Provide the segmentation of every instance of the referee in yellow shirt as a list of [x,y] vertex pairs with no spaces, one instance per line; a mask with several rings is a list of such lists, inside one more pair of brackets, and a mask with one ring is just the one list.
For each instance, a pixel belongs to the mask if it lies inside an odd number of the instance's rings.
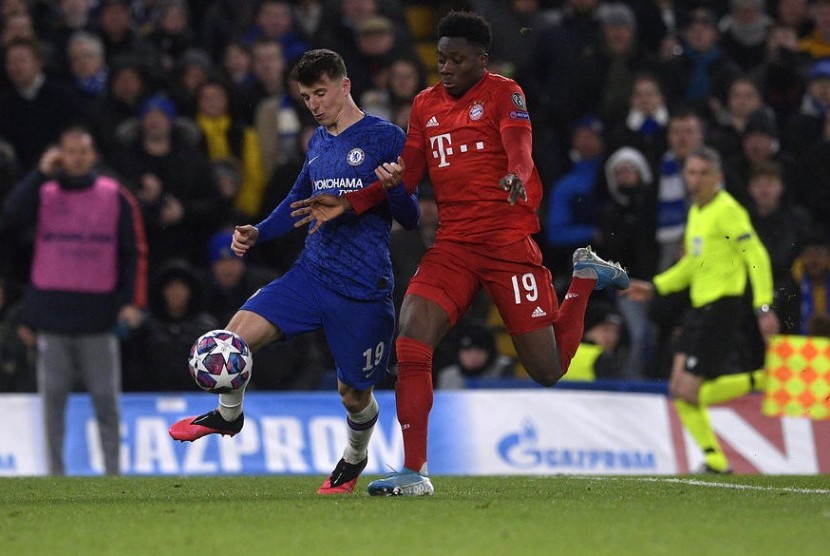
[[748,278],[752,285],[753,301],[761,333],[765,339],[779,331],[779,321],[770,307],[773,296],[772,271],[767,251],[754,230],[747,211],[724,189],[720,155],[711,147],[701,147],[686,158],[683,176],[693,204],[689,211],[684,240],[684,255],[678,262],[651,281],[631,280],[630,288],[620,294],[642,301],[651,299],[655,293],[663,295],[689,288],[692,309],[686,321],[673,358],[669,389],[682,423],[705,454],[704,472],[730,473],[729,463],[712,429],[707,406],[739,397],[762,387],[763,374],[761,370],[736,374],[724,374],[727,357],[736,344],[740,328],[743,298]]

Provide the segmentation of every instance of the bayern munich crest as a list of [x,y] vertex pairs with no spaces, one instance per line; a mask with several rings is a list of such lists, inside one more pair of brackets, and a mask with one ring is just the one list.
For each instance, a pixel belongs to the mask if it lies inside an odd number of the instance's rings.
[[356,166],[360,165],[365,159],[365,154],[363,150],[359,148],[352,148],[347,155],[347,161],[349,165]]
[[479,120],[483,117],[484,113],[484,108],[483,104],[477,102],[470,107],[469,116],[471,120],[475,121]]

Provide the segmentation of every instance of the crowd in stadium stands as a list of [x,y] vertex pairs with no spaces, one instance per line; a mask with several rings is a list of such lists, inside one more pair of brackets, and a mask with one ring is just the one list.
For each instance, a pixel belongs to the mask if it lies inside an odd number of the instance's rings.
[[[94,134],[102,166],[129,188],[140,205],[150,260],[146,283],[149,301],[140,327],[119,327],[123,351],[123,384],[126,391],[195,390],[184,364],[191,341],[208,329],[222,327],[247,295],[287,270],[302,246],[304,230],[257,248],[243,261],[229,253],[229,228],[259,221],[286,195],[302,165],[308,138],[316,126],[287,76],[294,62],[309,48],[329,47],[342,55],[350,72],[353,98],[362,109],[406,127],[411,101],[422,88],[435,83],[435,23],[449,9],[473,9],[491,21],[494,37],[488,68],[516,79],[524,89],[534,128],[534,157],[546,188],[538,239],[559,291],[570,274],[570,252],[587,243],[627,268],[632,278],[649,279],[678,260],[689,199],[680,172],[685,156],[702,143],[716,148],[724,159],[725,187],[747,208],[773,262],[776,308],[785,334],[826,333],[830,303],[830,0],[484,0],[425,2],[389,0],[0,0],[0,206],[18,182],[37,169],[39,160],[67,126],[80,123]],[[603,378],[665,379],[670,369],[671,343],[689,301],[684,292],[645,303],[598,291],[598,323],[616,326],[619,338],[602,346]],[[0,223],[0,391],[35,391],[36,334],[20,316],[21,294],[29,286],[34,232]],[[331,379],[332,358],[322,338],[308,335],[259,352],[250,389],[316,389]],[[463,384],[459,354],[471,347],[487,347],[486,364],[500,363],[492,375],[523,377],[501,322],[485,298],[475,305],[467,322],[436,351],[434,369],[450,369],[438,383]],[[437,220],[429,184],[423,186],[421,230],[394,230],[392,244],[397,306],[417,261],[434,236]],[[735,368],[756,368],[765,350],[748,302],[745,328],[734,358]],[[605,341],[586,333],[585,344],[596,345]]]

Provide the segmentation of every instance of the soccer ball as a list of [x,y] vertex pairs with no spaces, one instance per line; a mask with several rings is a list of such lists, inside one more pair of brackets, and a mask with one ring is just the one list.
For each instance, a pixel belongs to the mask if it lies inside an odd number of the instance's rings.
[[205,391],[218,394],[231,392],[245,387],[250,379],[253,362],[250,348],[240,336],[228,330],[212,330],[202,335],[194,342],[189,355],[189,370],[197,385]]

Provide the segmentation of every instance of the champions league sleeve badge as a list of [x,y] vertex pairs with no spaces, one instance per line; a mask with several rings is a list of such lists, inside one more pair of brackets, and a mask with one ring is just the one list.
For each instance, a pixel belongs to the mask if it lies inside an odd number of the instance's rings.
[[512,97],[512,101],[516,107],[522,110],[526,110],[525,101],[521,93],[517,92],[513,92]]

